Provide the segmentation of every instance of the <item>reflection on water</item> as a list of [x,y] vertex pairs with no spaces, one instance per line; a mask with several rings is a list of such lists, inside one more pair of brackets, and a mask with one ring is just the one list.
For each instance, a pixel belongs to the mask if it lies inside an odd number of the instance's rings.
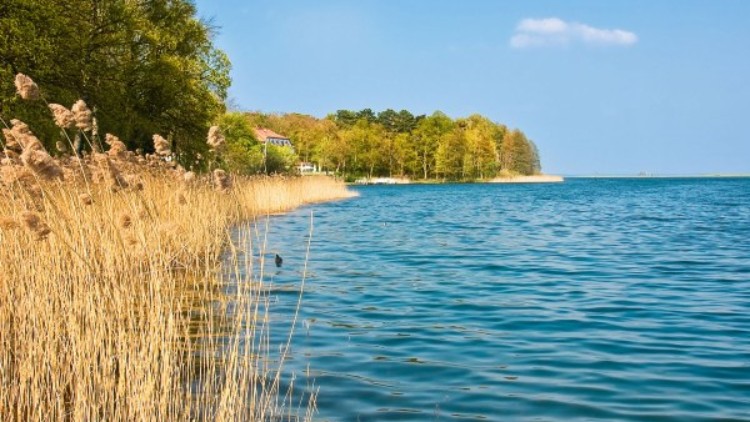
[[277,252],[284,257],[284,265],[265,274],[276,289],[270,294],[271,324],[280,330],[270,336],[270,344],[281,345],[295,308],[304,265],[310,210],[315,212],[315,230],[301,315],[287,368],[302,377],[308,372],[319,388],[318,419],[336,421],[435,420],[750,420],[750,179],[616,180],[573,180],[556,185],[464,185],[360,187],[360,198],[306,208],[271,220],[267,256]]

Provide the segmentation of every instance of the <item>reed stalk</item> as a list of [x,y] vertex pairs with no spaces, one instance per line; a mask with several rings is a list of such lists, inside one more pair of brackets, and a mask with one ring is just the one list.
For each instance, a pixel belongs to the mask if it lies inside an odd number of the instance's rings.
[[205,420],[238,421],[309,419],[314,409],[314,394],[302,414],[278,380],[283,363],[269,358],[271,348],[268,315],[268,287],[262,276],[263,239],[245,239],[232,243],[230,230],[240,224],[252,224],[257,217],[283,212],[310,203],[352,196],[343,184],[323,177],[282,178],[226,176],[233,182],[217,190],[210,175],[189,177],[169,163],[120,151],[116,154],[54,159],[65,177],[45,179],[17,159],[4,161],[0,189],[0,421],[52,420],[59,421]]

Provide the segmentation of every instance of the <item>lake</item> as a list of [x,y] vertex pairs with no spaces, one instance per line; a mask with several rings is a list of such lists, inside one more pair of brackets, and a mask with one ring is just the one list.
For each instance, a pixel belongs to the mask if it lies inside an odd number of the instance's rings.
[[304,264],[311,211],[315,219],[304,297],[287,370],[296,374],[297,390],[309,383],[319,389],[317,420],[344,421],[562,420],[653,421],[750,420],[750,179],[571,179],[560,185],[494,185],[476,184],[355,187],[361,197],[308,207],[271,219],[267,252],[284,256],[284,266],[267,270],[266,279],[274,285],[272,308],[276,343],[282,342],[296,302]]

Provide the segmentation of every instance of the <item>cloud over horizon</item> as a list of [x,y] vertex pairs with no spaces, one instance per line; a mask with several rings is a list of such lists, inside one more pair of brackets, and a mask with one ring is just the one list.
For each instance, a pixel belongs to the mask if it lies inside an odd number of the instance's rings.
[[618,29],[603,29],[576,22],[567,22],[561,19],[555,17],[539,19],[528,18],[521,20],[517,26],[514,34],[510,40],[510,46],[517,49],[554,46],[565,46],[576,43],[605,46],[629,46],[635,44],[638,40],[637,34],[629,31]]

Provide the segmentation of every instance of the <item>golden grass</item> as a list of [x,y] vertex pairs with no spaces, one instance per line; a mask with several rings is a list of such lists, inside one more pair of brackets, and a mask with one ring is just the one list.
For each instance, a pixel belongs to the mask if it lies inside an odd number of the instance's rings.
[[[66,179],[43,177],[10,153],[3,162],[0,189],[0,421],[238,420],[282,420],[300,411],[279,382],[280,362],[269,362],[269,345],[266,290],[258,263],[243,250],[251,239],[236,245],[230,242],[230,228],[255,217],[286,211],[308,203],[352,196],[343,184],[327,178],[232,178],[231,188],[220,191],[213,186],[211,175],[194,178],[155,157],[146,158],[119,151],[109,156],[102,154],[80,160],[74,157],[58,160]],[[221,270],[222,260],[234,264],[233,282]],[[315,403],[303,403],[300,418],[309,419]],[[260,250],[264,247],[256,242],[250,249]]]

